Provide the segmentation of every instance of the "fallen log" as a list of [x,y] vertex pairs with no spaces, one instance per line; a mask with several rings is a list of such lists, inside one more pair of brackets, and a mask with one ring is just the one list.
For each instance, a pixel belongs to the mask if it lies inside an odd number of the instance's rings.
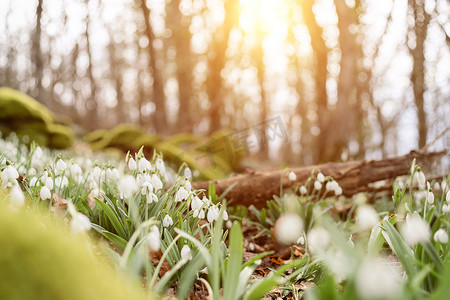
[[438,152],[434,152],[412,151],[408,154],[401,156],[379,160],[355,161],[332,163],[295,168],[291,170],[296,174],[297,180],[293,182],[288,179],[288,172],[285,170],[261,171],[254,171],[224,179],[199,182],[195,182],[192,184],[195,189],[201,189],[208,190],[209,184],[214,183],[217,195],[219,195],[232,185],[236,185],[227,193],[226,197],[228,201],[232,201],[233,205],[253,205],[258,208],[264,207],[267,201],[273,199],[273,195],[280,195],[280,185],[282,184],[283,190],[290,189],[294,189],[298,184],[306,181],[313,171],[320,171],[326,176],[332,176],[339,184],[343,190],[343,195],[350,197],[356,193],[370,191],[371,189],[370,184],[383,180],[392,179],[398,176],[408,175],[413,159],[417,159],[415,163],[423,167],[447,154],[446,150]]

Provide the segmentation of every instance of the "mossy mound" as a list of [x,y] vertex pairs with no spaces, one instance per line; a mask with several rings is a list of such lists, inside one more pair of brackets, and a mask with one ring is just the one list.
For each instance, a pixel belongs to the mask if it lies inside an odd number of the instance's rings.
[[39,299],[59,300],[110,299],[144,299],[143,291],[136,285],[131,283],[108,264],[105,258],[97,255],[87,239],[70,233],[66,225],[53,219],[51,215],[45,215],[29,209],[12,210],[8,206],[5,199],[0,199],[0,245],[2,245],[0,253],[0,299],[18,300]]
[[[91,143],[92,150],[101,150],[107,148],[117,148],[124,151],[133,150],[133,145],[135,140],[145,134],[142,128],[136,125],[128,124],[122,124],[115,127],[111,130],[106,132],[101,139]],[[95,136],[93,132],[90,134]]]
[[19,138],[28,137],[29,142],[34,141],[40,145],[45,146],[50,148],[63,149],[70,147],[73,143],[74,139],[74,135],[72,131],[69,127],[55,123],[54,118],[49,110],[43,105],[29,96],[11,88],[0,88],[0,130],[3,136],[7,136],[15,131]]

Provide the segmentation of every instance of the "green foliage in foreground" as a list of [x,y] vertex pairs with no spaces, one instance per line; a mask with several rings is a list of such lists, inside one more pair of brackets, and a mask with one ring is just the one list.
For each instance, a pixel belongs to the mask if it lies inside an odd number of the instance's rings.
[[95,254],[89,240],[80,236],[75,236],[66,229],[66,225],[57,221],[52,217],[29,208],[17,210],[9,208],[4,200],[0,198],[0,295],[0,299],[18,300],[35,299],[63,299],[67,300],[98,299],[145,299],[142,291],[138,286],[134,286],[121,276],[101,257]]
[[74,135],[72,131],[69,127],[55,123],[53,116],[47,108],[34,99],[27,95],[10,88],[0,88],[0,131],[5,137],[15,131],[19,138],[28,137],[29,142],[34,141],[40,145],[56,149],[64,149],[70,147],[73,143],[74,139]]

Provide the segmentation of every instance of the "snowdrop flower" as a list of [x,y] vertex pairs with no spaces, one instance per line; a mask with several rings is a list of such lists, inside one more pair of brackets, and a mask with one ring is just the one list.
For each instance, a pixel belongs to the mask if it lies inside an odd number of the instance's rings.
[[74,163],[70,165],[69,170],[70,174],[73,176],[78,176],[82,174],[82,170],[80,166],[76,163]]
[[36,174],[36,169],[33,167],[32,167],[28,170],[28,174],[26,175],[31,176],[35,176]]
[[115,168],[108,168],[106,171],[106,177],[112,181],[114,182],[120,179],[120,175],[119,171]]
[[183,200],[187,199],[189,197],[189,193],[184,187],[180,187],[177,192],[175,196],[175,202],[181,202]]
[[416,181],[417,181],[419,188],[421,189],[425,188],[426,181],[424,173],[420,170],[416,172],[414,176]]
[[228,220],[228,214],[226,210],[223,210],[223,220],[226,221]]
[[441,186],[439,183],[439,182],[436,181],[433,186],[433,190],[440,190]]
[[359,228],[361,231],[365,231],[371,228],[377,224],[378,224],[379,220],[379,219],[378,215],[376,211],[372,206],[368,205],[362,205],[357,209],[356,218],[356,223]]
[[138,186],[134,177],[130,175],[124,175],[119,181],[117,186],[121,195],[127,198],[131,197],[132,195],[138,191]]
[[150,182],[151,184],[151,176],[149,174],[145,173],[141,174],[142,173],[139,173],[136,178],[136,183],[137,183],[139,187],[143,187],[146,182]]
[[218,219],[219,215],[219,209],[215,206],[214,205],[210,207],[207,214],[207,219],[209,223],[211,223],[216,220]]
[[317,180],[322,183],[325,181],[325,177],[320,171],[317,175]]
[[147,203],[150,204],[153,202],[156,202],[154,203],[158,202],[158,198],[157,197],[154,193],[149,193],[151,194],[147,195]]
[[402,283],[402,278],[399,272],[393,267],[391,263],[380,258],[367,258],[360,266],[357,272],[356,282],[356,286],[358,293],[362,299],[379,299],[394,298],[400,291]]
[[435,242],[440,242],[442,244],[447,244],[448,242],[448,235],[446,231],[442,228],[440,228],[440,229],[436,231],[433,237]]
[[36,186],[37,182],[37,177],[33,177],[30,179],[29,186],[32,187]]
[[428,191],[427,194],[426,198],[428,203],[431,204],[433,204],[435,199],[434,194],[433,195],[432,191]]
[[164,218],[163,221],[163,225],[164,227],[168,227],[173,225],[173,221],[171,217],[167,214]]
[[445,179],[444,177],[441,183],[441,189],[444,193],[447,187],[447,183]]
[[232,226],[232,224],[231,220],[229,220],[226,222],[226,226],[229,230]]
[[143,156],[140,160],[139,158],[138,167],[139,172],[150,171],[152,167],[150,162],[144,157]]
[[449,204],[450,202],[450,189],[446,194],[446,200]]
[[442,213],[444,214],[450,212],[450,205],[448,204],[444,204],[442,207]]
[[339,186],[337,182],[333,180],[328,182],[327,182],[325,187],[326,187],[327,192],[328,191],[332,191],[334,192]]
[[19,174],[25,174],[26,172],[26,170],[24,166],[23,165],[19,167],[17,171],[18,171]]
[[334,191],[336,196],[338,196],[342,195],[343,190],[342,189],[339,185],[335,190],[336,191]]
[[155,174],[152,174],[150,181],[153,186],[154,187],[156,191],[161,190],[163,188],[163,184],[159,177]]
[[160,248],[160,235],[158,227],[155,225],[154,224],[151,228],[147,238],[147,242],[151,251],[155,252],[159,250]]
[[12,187],[15,182],[16,184],[16,180],[19,176],[19,174],[17,171],[12,165],[8,165],[2,172],[1,175],[2,187],[4,188],[8,187]]
[[185,189],[189,192],[193,189],[192,188],[190,181],[186,179],[185,183],[184,184]]
[[289,172],[288,178],[290,181],[294,181],[298,178],[297,177],[295,173],[291,171],[292,172]]
[[91,228],[91,223],[88,217],[80,212],[76,211],[75,207],[70,201],[68,204],[68,208],[70,215],[71,213],[72,218],[70,222],[71,230],[74,234],[77,234],[89,231]]
[[19,186],[18,185],[14,185],[11,189],[9,194],[10,200],[13,205],[17,207],[20,207],[24,205],[25,200],[25,196],[23,192]]
[[128,168],[132,171],[136,170],[137,166],[135,161],[131,156],[130,159],[128,161]]
[[191,204],[191,209],[194,210],[200,210],[203,205],[203,201],[197,196],[196,196],[194,197],[193,198]]
[[305,240],[303,236],[301,236],[297,239],[296,243],[302,245],[306,244],[305,243]]
[[67,167],[66,163],[61,159],[59,159],[56,164],[55,168],[55,172],[58,174],[63,174],[65,171]]
[[297,241],[301,235],[303,231],[303,221],[298,214],[292,213],[286,213],[280,217],[277,221],[275,225],[275,235],[279,241],[285,244],[291,244]]
[[141,190],[141,194],[143,195],[147,195],[147,196],[152,193],[153,193],[153,185],[148,181],[147,181],[143,183]]
[[314,183],[314,186],[315,190],[319,190],[317,191],[321,190],[322,186],[322,183],[320,181],[316,180]]
[[163,176],[165,176],[166,173],[164,161],[160,158],[158,158],[155,163],[156,168],[160,173]]
[[[56,187],[63,189],[64,188],[68,185],[69,181],[68,183],[68,178],[65,176],[59,176],[55,178],[55,183]],[[50,177],[49,179],[51,179]]]
[[302,185],[299,190],[301,195],[306,195],[307,193],[308,192],[306,187]]
[[403,225],[401,232],[403,237],[408,245],[413,246],[418,243],[428,241],[430,237],[431,233],[429,226],[416,212],[412,215],[407,215],[405,223]]
[[93,169],[91,174],[93,179],[95,182],[99,182],[101,178],[102,174],[102,171],[100,167],[96,166]]
[[205,217],[205,213],[203,209],[197,210],[199,209],[195,209],[193,212],[193,217],[201,219],[204,219]]
[[181,258],[186,260],[190,260],[192,259],[192,255],[191,250],[188,245],[184,245],[182,249],[181,250]]
[[46,179],[44,185],[50,190],[52,190],[54,186],[53,179],[50,177],[46,177]]
[[46,186],[45,185],[41,188],[40,193],[40,197],[42,200],[46,200],[51,198],[51,194],[50,189]]
[[251,251],[254,251],[255,249],[255,247],[253,243],[249,243],[248,245],[248,249]]
[[316,227],[312,229],[311,229],[307,237],[308,245],[308,246],[312,252],[318,253],[326,249],[330,242],[330,238],[329,234],[324,228],[320,227]]
[[36,166],[42,163],[43,153],[42,149],[38,146],[35,150],[32,156],[31,160],[31,164],[35,166]]
[[184,169],[184,175],[188,180],[192,180],[192,172],[190,168],[188,167]]

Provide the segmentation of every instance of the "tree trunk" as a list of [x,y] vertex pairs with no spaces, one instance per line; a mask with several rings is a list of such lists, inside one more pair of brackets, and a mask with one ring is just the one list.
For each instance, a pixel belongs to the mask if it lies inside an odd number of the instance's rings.
[[[304,183],[311,176],[312,172],[316,172],[320,170],[325,176],[332,176],[339,184],[342,187],[344,195],[349,197],[357,193],[371,190],[371,184],[381,180],[392,179],[399,176],[408,174],[413,160],[416,159],[416,163],[425,168],[430,162],[439,158],[447,154],[447,151],[437,152],[428,152],[412,151],[407,155],[375,161],[354,161],[339,163],[329,163],[325,164],[292,169],[297,176],[297,180],[293,182],[288,179],[288,172],[279,170],[262,172],[253,172],[231,177],[226,179],[201,182],[195,182],[192,184],[195,189],[202,189],[207,190],[210,183],[214,183],[217,195],[222,194],[229,187],[234,186],[225,197],[233,205],[253,205],[259,208],[264,207],[267,201],[273,199],[274,195],[280,196],[280,183],[284,190],[293,189],[300,183]],[[321,192],[325,191],[324,187]]]
[[35,32],[32,38],[32,49],[34,64],[34,77],[36,81],[35,91],[34,91],[33,95],[36,99],[42,103],[46,104],[46,99],[44,99],[44,93],[42,84],[43,70],[43,64],[41,44],[41,38],[42,32],[41,25],[41,21],[43,9],[43,0],[38,0],[36,11],[36,19]]
[[311,45],[313,49],[316,69],[315,72],[316,99],[317,107],[318,125],[320,129],[320,132],[316,139],[317,149],[314,160],[316,162],[321,162],[325,161],[325,152],[328,146],[327,138],[328,136],[327,131],[328,129],[329,117],[327,105],[327,97],[326,82],[328,73],[327,68],[328,55],[329,49],[326,45],[322,35],[323,30],[318,24],[313,11],[314,0],[301,1],[302,7],[303,17],[311,38]]
[[225,65],[226,61],[226,50],[227,50],[230,33],[235,24],[237,24],[239,20],[239,0],[226,0],[224,4],[225,13],[224,22],[218,29],[214,36],[213,47],[212,51],[208,54],[209,60],[209,74],[207,80],[207,92],[210,103],[209,114],[210,119],[209,132],[213,133],[221,128],[221,116],[224,107],[223,98],[221,94],[222,84],[221,72]]
[[424,93],[426,89],[425,76],[425,58],[424,47],[427,35],[428,27],[431,17],[425,10],[425,4],[423,0],[419,2],[414,0],[409,0],[409,4],[413,10],[415,23],[414,30],[416,41],[415,49],[409,49],[413,59],[413,69],[411,75],[411,81],[413,86],[416,109],[417,109],[418,129],[418,147],[421,148],[426,144],[428,128],[426,118],[426,114],[424,106]]
[[166,117],[165,100],[164,89],[160,71],[157,67],[156,50],[154,47],[154,41],[155,39],[150,19],[150,11],[146,4],[146,0],[141,0],[141,9],[144,17],[145,25],[145,33],[147,37],[148,41],[149,65],[149,69],[151,70],[153,79],[153,92],[152,97],[155,105],[154,120],[154,127],[157,133],[161,133],[165,131],[167,123]]
[[90,87],[91,91],[90,98],[86,101],[85,105],[87,114],[86,122],[86,126],[89,130],[93,130],[98,128],[98,114],[97,91],[97,84],[93,74],[93,68],[92,66],[93,62],[91,50],[90,39],[90,32],[89,34],[90,26],[90,21],[89,0],[86,3],[86,8],[87,12],[86,17],[86,28],[85,32],[86,44],[86,49],[88,57],[89,64],[88,65],[87,74],[90,81]]

